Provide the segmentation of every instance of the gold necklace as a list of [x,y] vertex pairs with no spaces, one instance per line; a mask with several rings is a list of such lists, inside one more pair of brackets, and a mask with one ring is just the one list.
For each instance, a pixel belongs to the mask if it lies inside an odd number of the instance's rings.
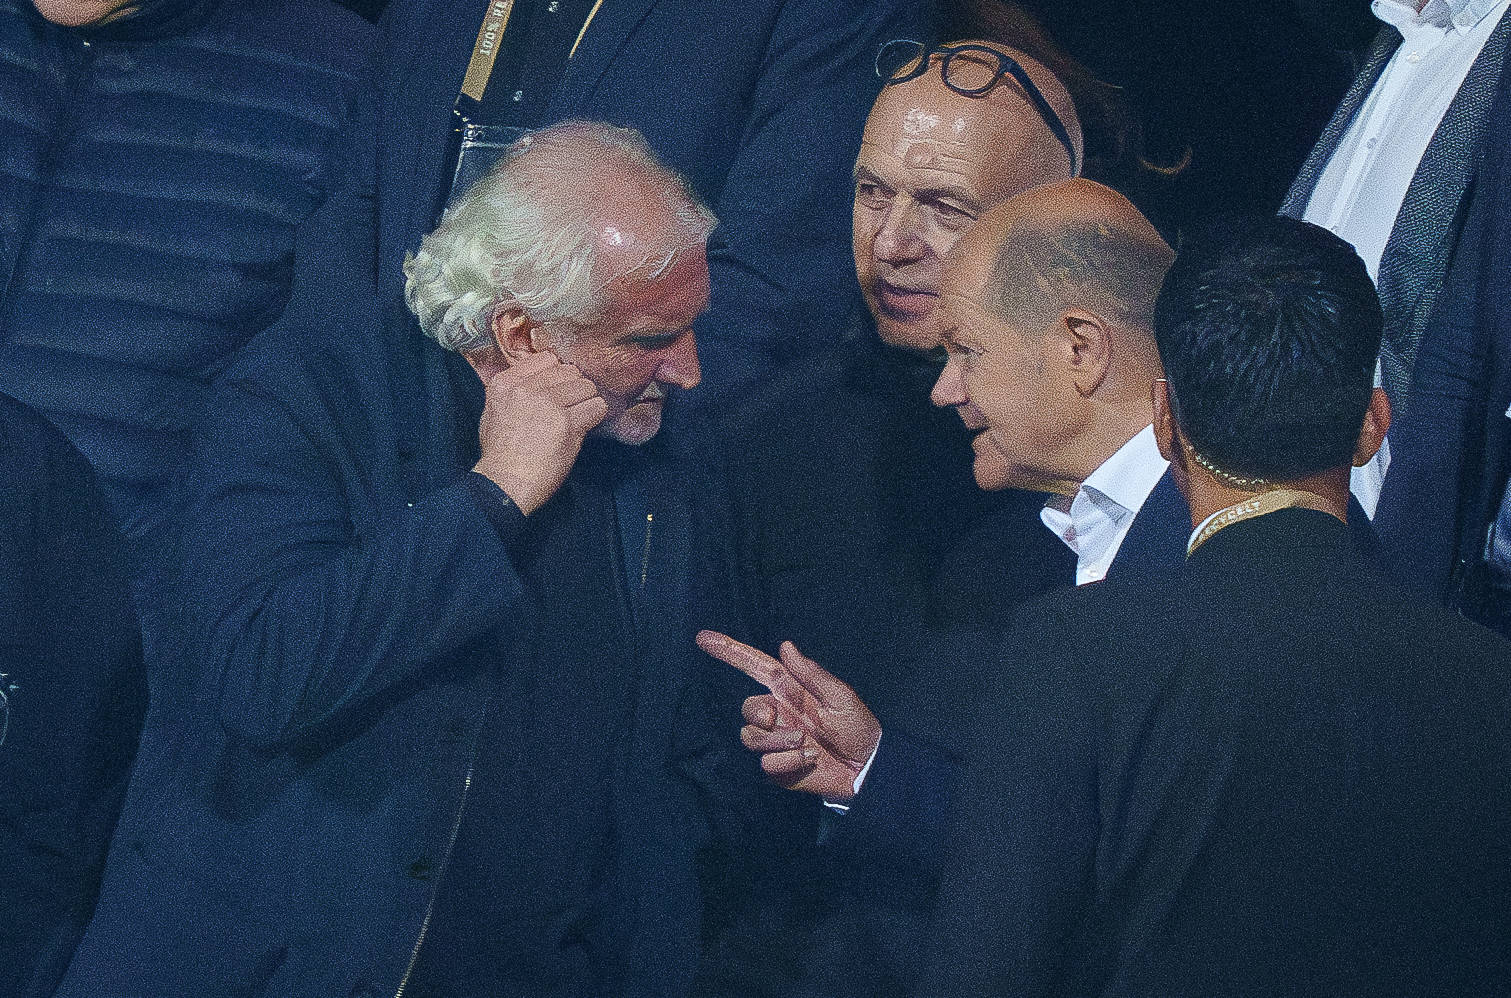
[[1324,509],[1324,500],[1315,493],[1290,489],[1275,489],[1257,495],[1250,499],[1224,507],[1207,520],[1188,545],[1187,557],[1219,531],[1233,524],[1258,517],[1285,508]]

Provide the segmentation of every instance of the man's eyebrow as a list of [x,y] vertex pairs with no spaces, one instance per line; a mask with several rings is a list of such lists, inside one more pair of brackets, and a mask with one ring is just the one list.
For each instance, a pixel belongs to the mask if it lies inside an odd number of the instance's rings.
[[852,176],[854,180],[859,181],[863,179],[870,182],[874,182],[884,186],[888,186],[885,181],[877,175],[869,168],[857,163],[852,171]]
[[669,339],[679,337],[688,327],[671,327],[655,324],[633,327],[624,331],[614,342],[619,343],[629,342],[640,339]]
[[983,208],[980,199],[970,191],[957,187],[943,186],[939,187],[920,189],[914,193],[915,199],[932,201],[947,200],[959,201],[974,211],[979,211]]

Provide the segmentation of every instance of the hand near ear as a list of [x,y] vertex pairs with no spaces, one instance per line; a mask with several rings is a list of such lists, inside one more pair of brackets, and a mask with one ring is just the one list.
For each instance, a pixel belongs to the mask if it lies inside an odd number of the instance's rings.
[[481,457],[473,469],[498,484],[527,516],[552,497],[573,467],[585,435],[602,421],[609,410],[592,382],[582,376],[575,366],[564,364],[548,349],[525,357],[489,377],[485,384],[485,404],[479,427]]

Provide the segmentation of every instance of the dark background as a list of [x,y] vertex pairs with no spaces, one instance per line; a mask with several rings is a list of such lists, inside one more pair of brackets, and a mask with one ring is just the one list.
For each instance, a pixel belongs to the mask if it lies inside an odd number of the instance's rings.
[[[1125,190],[1170,238],[1207,215],[1224,210],[1275,210],[1306,154],[1354,74],[1360,57],[1379,26],[1363,0],[1021,0],[1021,5],[1067,53],[1116,91],[1143,132],[1142,154],[1151,163],[1169,165],[1189,161],[1189,165],[1171,178],[1145,170],[1121,183],[1111,176],[1106,179]],[[944,35],[968,34],[1006,6],[998,0],[944,0]],[[387,0],[340,0],[366,17],[377,18]]]

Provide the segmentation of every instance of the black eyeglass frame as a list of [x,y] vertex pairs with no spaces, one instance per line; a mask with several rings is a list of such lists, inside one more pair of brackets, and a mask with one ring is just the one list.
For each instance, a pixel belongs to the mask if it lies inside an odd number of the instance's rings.
[[[878,49],[874,64],[875,74],[888,86],[910,81],[927,74],[935,56],[941,56],[940,78],[949,89],[968,98],[984,97],[1006,74],[1017,83],[1047,126],[1066,151],[1072,168],[1072,176],[1079,176],[1081,164],[1067,128],[1021,64],[1006,54],[988,46],[970,43],[955,46],[941,45],[930,46],[913,39],[900,38],[888,41]],[[949,68],[954,58],[965,53],[988,55],[997,61],[997,70],[984,85],[977,87],[964,87],[951,82]],[[916,59],[916,64],[907,73],[883,72],[884,57],[897,46],[911,46],[917,52],[900,62],[903,67]]]

